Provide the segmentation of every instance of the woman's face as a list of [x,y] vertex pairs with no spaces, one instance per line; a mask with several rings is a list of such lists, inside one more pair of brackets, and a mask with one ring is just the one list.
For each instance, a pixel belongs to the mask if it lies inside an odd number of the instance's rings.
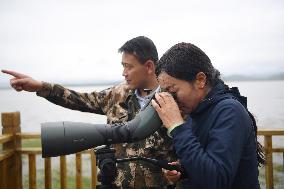
[[203,93],[202,91],[204,87],[204,84],[201,89],[201,85],[196,80],[192,82],[190,82],[183,80],[177,79],[171,76],[164,72],[163,72],[158,76],[158,80],[160,85],[162,89],[170,93],[175,93],[176,95],[176,100],[178,105],[181,112],[185,114],[190,113],[194,110],[202,99],[203,97]]

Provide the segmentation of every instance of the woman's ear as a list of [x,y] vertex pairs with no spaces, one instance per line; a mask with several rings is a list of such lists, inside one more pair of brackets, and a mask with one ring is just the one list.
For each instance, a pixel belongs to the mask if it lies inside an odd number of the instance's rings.
[[207,77],[206,76],[203,72],[199,72],[196,76],[196,83],[198,88],[200,89],[204,89],[206,84],[206,81]]

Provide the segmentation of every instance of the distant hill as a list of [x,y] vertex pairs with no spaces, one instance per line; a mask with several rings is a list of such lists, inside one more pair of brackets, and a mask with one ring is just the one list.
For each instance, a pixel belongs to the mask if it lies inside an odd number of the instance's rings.
[[272,75],[269,77],[268,78],[268,79],[273,80],[284,80],[284,71],[283,73],[279,73],[279,74]]
[[269,75],[254,75],[250,76],[237,74],[225,76],[221,77],[226,81],[250,81],[267,80],[284,80],[284,72],[282,73],[275,74]]

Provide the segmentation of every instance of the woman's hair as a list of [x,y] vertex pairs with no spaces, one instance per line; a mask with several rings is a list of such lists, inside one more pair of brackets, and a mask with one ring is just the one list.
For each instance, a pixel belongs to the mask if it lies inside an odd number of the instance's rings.
[[192,44],[188,43],[178,43],[169,49],[160,59],[156,71],[157,76],[162,72],[166,72],[169,75],[178,79],[185,80],[191,82],[195,80],[196,76],[199,72],[203,72],[206,76],[206,84],[210,85],[211,87],[215,85],[216,82],[220,80],[220,72],[214,68],[208,56],[199,48]]
[[[157,76],[163,72],[164,72],[173,77],[178,79],[183,80],[190,82],[194,81],[196,79],[196,75],[200,72],[203,72],[206,76],[206,84],[213,88],[218,82],[224,83],[220,78],[220,72],[214,68],[208,56],[199,48],[192,44],[183,42],[175,45],[163,54],[158,63],[156,71]],[[252,121],[257,147],[257,159],[259,165],[265,163],[265,158],[262,145],[257,141],[257,127],[255,119],[253,115],[247,110],[250,117]],[[226,88],[229,89],[229,87],[225,85]]]
[[257,128],[256,121],[254,117],[250,111],[248,111],[250,118],[251,118],[254,130],[255,137],[256,141],[257,149],[257,157],[259,167],[260,165],[264,165],[266,162],[265,156],[264,153],[263,147],[257,140]]

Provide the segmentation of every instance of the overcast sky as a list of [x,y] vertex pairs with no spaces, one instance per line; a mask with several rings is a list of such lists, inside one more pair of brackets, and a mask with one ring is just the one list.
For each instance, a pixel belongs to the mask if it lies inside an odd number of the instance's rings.
[[[11,69],[28,74],[39,80],[45,80],[53,82],[60,82],[64,81],[73,82],[109,80],[123,80],[122,75],[121,56],[117,51],[120,46],[129,39],[140,35],[144,35],[152,39],[158,48],[159,57],[174,44],[184,41],[193,43],[205,51],[212,61],[214,66],[225,75],[232,74],[267,74],[279,72],[284,72],[284,0],[278,0],[203,0],[194,1],[186,0],[182,1],[148,0],[138,1],[130,0],[126,1],[122,0],[65,0],[54,1],[50,0],[0,0],[0,69]],[[0,84],[6,83],[10,77],[0,73]]]

